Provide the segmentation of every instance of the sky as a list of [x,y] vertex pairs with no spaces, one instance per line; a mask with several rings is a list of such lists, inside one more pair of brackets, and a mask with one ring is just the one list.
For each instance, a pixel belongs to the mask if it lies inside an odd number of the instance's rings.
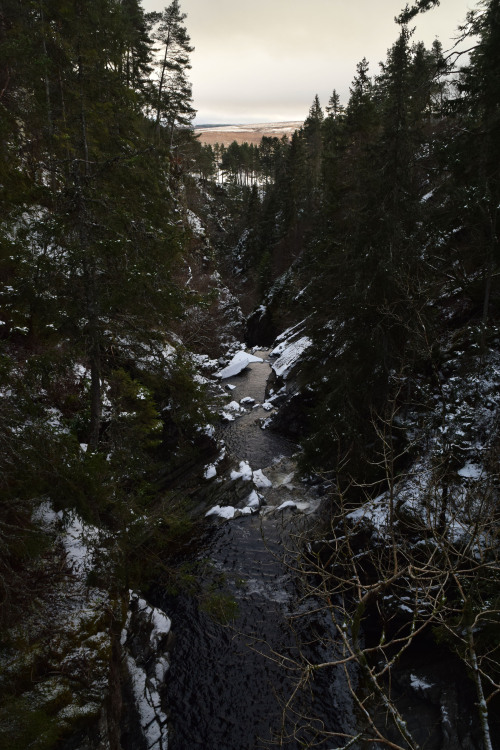
[[[378,63],[385,60],[387,52],[397,38],[399,28],[394,21],[408,0],[250,0],[180,0],[181,11],[187,14],[185,24],[195,50],[192,54],[190,77],[193,87],[194,106],[198,113],[194,124],[304,121],[315,94],[319,96],[324,107],[335,87],[343,104],[347,103],[350,84],[356,72],[356,64],[365,56],[369,62],[371,75],[378,73]],[[476,0],[441,0],[440,6],[416,18],[414,40],[424,42],[428,47],[437,36],[446,50],[452,45],[459,25],[465,20],[467,10],[476,7]],[[171,0],[142,0],[145,11],[162,10]]]

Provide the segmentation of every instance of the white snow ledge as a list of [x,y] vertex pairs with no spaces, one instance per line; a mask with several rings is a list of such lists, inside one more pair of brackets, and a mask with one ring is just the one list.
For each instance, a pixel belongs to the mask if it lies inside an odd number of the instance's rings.
[[285,346],[278,358],[271,366],[277,376],[286,380],[291,370],[306,349],[312,345],[312,341],[307,337],[302,337],[296,341]]
[[257,357],[242,350],[236,354],[234,356],[230,363],[223,369],[216,374],[216,377],[223,379],[237,375],[248,366],[251,362],[263,362],[263,358]]

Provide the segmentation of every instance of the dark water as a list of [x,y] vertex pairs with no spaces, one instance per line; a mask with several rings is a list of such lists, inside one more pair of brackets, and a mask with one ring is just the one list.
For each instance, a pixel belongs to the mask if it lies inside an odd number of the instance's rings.
[[[286,496],[274,486],[265,499],[270,504],[257,515],[237,518],[228,522],[218,519],[207,519],[202,537],[194,541],[187,563],[197,565],[197,578],[202,581],[203,596],[168,596],[160,603],[172,618],[175,637],[167,681],[169,716],[169,750],[249,750],[277,747],[287,750],[312,747],[328,750],[344,746],[344,741],[332,735],[325,740],[325,732],[356,734],[356,715],[342,671],[332,668],[317,671],[306,689],[299,690],[286,712],[283,708],[296,689],[304,659],[313,664],[331,661],[340,654],[328,613],[315,610],[319,602],[302,594],[299,580],[293,573],[292,516],[272,509]],[[408,664],[402,664],[394,674],[393,697],[423,747],[469,750],[482,746],[469,738],[473,698],[464,701],[449,683],[451,674],[447,657],[432,667],[427,651],[419,654],[417,644]],[[275,463],[281,456],[291,457],[296,447],[272,432],[260,429],[259,419],[268,415],[260,406],[243,417],[221,427],[220,433],[234,459],[248,461],[253,469],[262,468],[273,481],[294,469],[292,458]],[[270,368],[268,363],[256,363],[228,382],[236,386],[230,396],[238,402],[247,395],[262,404]],[[443,693],[435,704],[408,691],[411,676],[421,665]],[[454,737],[445,742],[441,731],[441,702],[453,719]],[[289,494],[296,503],[311,501],[311,491],[297,484]],[[222,625],[205,610],[219,603],[231,623]],[[235,601],[236,611],[227,606]],[[350,675],[356,687],[355,672]]]
[[[162,603],[172,619],[175,640],[168,679],[168,704],[170,708],[169,750],[250,750],[267,746],[278,737],[276,746],[290,750],[303,747],[298,740],[311,740],[319,727],[336,728],[341,713],[349,712],[349,706],[342,706],[335,676],[325,669],[311,691],[298,692],[292,713],[284,718],[283,705],[291,696],[299,675],[300,651],[322,661],[329,655],[314,653],[318,648],[313,629],[329,627],[319,616],[295,619],[299,610],[312,605],[300,601],[296,581],[284,561],[285,550],[290,544],[290,535],[282,514],[268,513],[226,521],[207,519],[207,534],[196,543],[192,558],[203,572],[205,599],[183,595],[169,598]],[[290,456],[296,446],[270,432],[262,431],[257,420],[267,413],[259,408],[223,428],[223,434],[230,452],[237,460],[248,460],[252,468],[264,468],[281,456]],[[231,394],[236,401],[248,395],[263,403],[269,364],[254,363],[246,372],[228,381],[238,387]],[[202,609],[210,603],[210,596],[237,603],[237,611],[229,625],[221,625]],[[304,733],[302,714],[312,716],[312,727]],[[333,748],[337,743],[318,740],[314,747]]]
[[[218,524],[198,555],[209,561],[207,580],[216,580],[223,573],[222,590],[237,602],[237,615],[229,626],[221,625],[202,610],[195,598],[185,596],[173,597],[163,603],[172,619],[175,638],[168,681],[168,703],[170,710],[170,750],[202,749],[207,750],[251,750],[269,745],[275,739],[278,747],[294,750],[303,747],[293,733],[304,739],[313,739],[316,729],[326,726],[333,730],[346,709],[332,716],[332,708],[338,701],[335,695],[335,675],[325,670],[311,692],[298,693],[293,712],[284,719],[283,706],[293,692],[299,676],[300,651],[323,660],[307,642],[315,638],[311,628],[324,628],[326,624],[312,617],[295,621],[293,628],[290,619],[300,608],[293,578],[281,561],[283,553],[279,530],[266,524],[263,541],[259,520],[256,516]],[[293,725],[304,723],[299,715],[313,717],[312,728],[305,731]],[[318,741],[315,747],[335,747],[335,743]]]

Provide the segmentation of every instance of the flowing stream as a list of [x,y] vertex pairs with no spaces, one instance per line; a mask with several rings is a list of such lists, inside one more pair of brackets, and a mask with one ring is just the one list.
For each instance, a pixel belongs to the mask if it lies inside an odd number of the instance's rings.
[[[171,654],[171,664],[167,679],[169,712],[169,750],[254,750],[279,737],[277,746],[291,750],[301,747],[293,725],[299,716],[283,719],[282,703],[291,695],[299,672],[294,667],[301,649],[314,657],[314,627],[329,627],[317,616],[295,619],[299,611],[311,605],[299,597],[298,582],[282,559],[290,540],[289,525],[295,509],[277,510],[284,503],[294,503],[306,516],[318,507],[320,500],[313,488],[308,488],[295,477],[295,464],[291,457],[297,446],[272,433],[261,429],[258,419],[267,415],[261,406],[257,406],[224,428],[223,436],[229,452],[237,461],[246,460],[253,469],[263,469],[273,486],[264,490],[266,504],[259,513],[235,518],[229,521],[207,518],[205,533],[193,543],[192,558],[186,562],[187,569],[193,565],[202,576],[207,594],[206,600],[184,594],[166,597],[162,604],[171,617],[175,639]],[[314,715],[314,727],[338,728],[340,717],[349,713],[348,701],[333,675],[325,670],[323,678],[307,696],[299,698],[296,705],[301,713]],[[265,387],[270,371],[269,362],[251,364],[244,372],[226,382],[235,387],[230,394],[235,401],[250,397],[260,404],[265,401]],[[229,625],[220,624],[205,609],[227,609],[232,600],[237,604]],[[334,741],[314,745],[323,748],[336,746]],[[323,661],[326,654],[315,655]]]

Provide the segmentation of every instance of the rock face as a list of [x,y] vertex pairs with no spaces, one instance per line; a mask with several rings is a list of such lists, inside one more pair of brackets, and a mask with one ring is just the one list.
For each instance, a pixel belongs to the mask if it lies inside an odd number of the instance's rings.
[[36,599],[31,601],[21,621],[3,632],[0,653],[0,744],[7,748],[35,747],[39,750],[47,750],[56,746],[62,750],[119,750],[119,716],[121,709],[118,638],[122,620],[122,601],[120,595],[88,583],[87,576],[92,572],[94,555],[98,552],[103,539],[96,528],[86,524],[75,514],[56,513],[49,502],[43,502],[36,510],[36,517],[52,544],[44,560],[44,577],[36,568],[32,574],[40,581]]
[[261,306],[254,312],[250,315],[247,321],[246,339],[248,346],[271,346],[277,334],[277,331],[273,322],[271,313],[268,307]]
[[311,339],[303,334],[305,321],[288,329],[276,338],[270,356],[272,360],[272,372],[266,387],[266,397],[279,409],[272,416],[269,422],[269,428],[298,443],[304,436],[307,419],[307,410],[311,399],[311,395],[300,382],[300,365],[307,351],[312,344]]
[[167,718],[164,694],[165,677],[169,668],[168,649],[171,624],[170,619],[160,610],[151,606],[136,593],[131,592],[129,610],[121,640],[126,671],[125,680],[125,694],[130,698],[132,715],[124,714],[122,743],[125,750],[167,750],[168,744]]
[[297,390],[290,383],[291,389],[287,393],[280,408],[270,421],[269,428],[292,440],[298,442],[304,437],[307,414],[308,400],[306,395]]
[[[408,654],[403,662],[395,667],[392,674],[392,695],[407,724],[412,735],[421,747],[431,750],[476,750],[482,746],[477,723],[473,718],[475,698],[471,683],[463,666],[449,651],[440,649],[434,644],[422,638]],[[400,739],[395,731],[388,734],[389,739],[396,742]]]

